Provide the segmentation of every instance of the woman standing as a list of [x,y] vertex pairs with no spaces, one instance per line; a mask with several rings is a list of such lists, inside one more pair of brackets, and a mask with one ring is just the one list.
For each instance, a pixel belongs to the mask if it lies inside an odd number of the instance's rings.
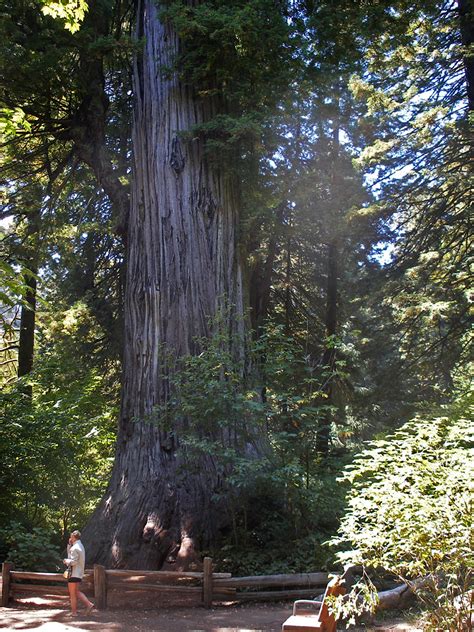
[[67,580],[71,606],[71,616],[77,616],[77,611],[78,599],[86,606],[88,615],[94,610],[94,604],[79,589],[81,581],[84,575],[85,565],[85,549],[80,539],[82,534],[75,529],[70,535],[67,551],[68,557],[63,560],[64,564],[70,569],[70,574]]

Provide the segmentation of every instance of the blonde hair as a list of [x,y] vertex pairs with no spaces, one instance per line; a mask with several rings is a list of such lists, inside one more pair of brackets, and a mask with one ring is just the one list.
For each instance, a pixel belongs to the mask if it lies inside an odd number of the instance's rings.
[[75,538],[79,540],[81,539],[81,535],[80,531],[76,530],[73,530],[70,535],[75,537]]

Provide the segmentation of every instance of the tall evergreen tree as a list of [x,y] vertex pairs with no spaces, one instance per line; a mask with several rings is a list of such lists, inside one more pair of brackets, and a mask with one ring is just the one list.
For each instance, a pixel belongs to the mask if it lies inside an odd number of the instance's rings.
[[472,23],[472,5],[448,1],[423,3],[398,3],[391,13],[391,40],[381,34],[367,47],[365,74],[352,80],[355,95],[364,97],[368,105],[367,122],[376,138],[364,150],[361,160],[371,177],[378,201],[372,209],[381,218],[380,225],[388,237],[380,239],[385,247],[392,241],[392,274],[388,277],[391,297],[386,297],[399,328],[399,372],[405,376],[418,377],[418,384],[413,386],[421,398],[448,397],[452,387],[452,373],[462,355],[468,321],[470,246],[472,234],[469,217],[472,204],[472,142],[470,136],[469,91],[469,27]]
[[[217,456],[203,451],[196,455],[185,443],[186,419],[175,419],[169,429],[158,418],[155,424],[149,423],[158,409],[169,397],[173,366],[169,359],[201,352],[198,339],[218,333],[211,323],[218,319],[232,355],[240,358],[244,353],[246,295],[239,224],[240,193],[236,177],[228,164],[218,164],[208,152],[219,135],[228,140],[230,154],[238,160],[240,147],[232,147],[229,126],[234,127],[234,133],[245,135],[245,115],[252,116],[248,82],[254,74],[265,87],[264,72],[278,61],[285,31],[284,20],[272,2],[178,2],[159,6],[152,0],[143,0],[137,8],[137,38],[143,41],[143,48],[134,63],[134,95],[132,200],[127,233],[127,274],[125,294],[125,344],[121,412],[115,464],[109,489],[85,532],[92,558],[111,564],[145,568],[162,566],[165,561],[185,566],[195,561],[197,551],[213,542],[228,518],[225,504],[216,502],[227,472]],[[200,435],[243,453],[258,455],[260,439],[251,427],[236,435],[232,427],[203,428]],[[270,33],[259,41],[260,20],[268,24]],[[250,73],[243,82],[238,74],[239,66]],[[182,72],[175,66],[180,59]],[[248,64],[257,65],[253,73]]]

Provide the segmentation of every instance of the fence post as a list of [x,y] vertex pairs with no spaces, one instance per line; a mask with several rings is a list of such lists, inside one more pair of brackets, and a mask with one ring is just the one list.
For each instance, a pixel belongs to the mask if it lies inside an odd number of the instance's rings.
[[210,608],[212,606],[213,588],[212,560],[213,559],[209,557],[205,557],[203,565],[203,603],[206,608]]
[[94,567],[94,594],[96,603],[95,604],[98,609],[102,610],[107,607],[107,580],[105,567],[101,565],[95,564]]
[[13,564],[9,562],[4,562],[2,565],[2,584],[1,607],[8,607],[9,598],[10,590],[11,577],[10,572],[13,568]]

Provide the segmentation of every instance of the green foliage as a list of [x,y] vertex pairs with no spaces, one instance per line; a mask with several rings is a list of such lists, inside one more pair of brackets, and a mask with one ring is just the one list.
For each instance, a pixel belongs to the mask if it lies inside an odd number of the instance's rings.
[[[257,345],[257,350],[265,359],[264,367],[269,418],[273,421],[271,425],[279,451],[291,453],[299,458],[301,465],[307,464],[307,477],[311,476],[311,461],[307,456],[315,453],[319,420],[335,411],[335,407],[324,390],[325,383],[330,380],[341,379],[345,376],[345,364],[342,360],[333,367],[321,366],[318,361],[303,349],[303,342],[292,335],[285,335],[281,326],[273,326],[269,324],[265,335],[261,337]],[[329,337],[321,342],[332,348],[340,349],[342,343],[335,337]]]
[[237,496],[232,531],[224,535],[223,542],[212,553],[220,567],[238,575],[250,575],[314,571],[318,569],[332,570],[334,566],[334,556],[325,543],[328,536],[334,533],[344,508],[345,486],[336,480],[345,460],[336,459],[314,473],[308,484],[305,471],[295,459],[286,463],[270,457],[259,461],[259,475],[257,479],[250,461],[244,465],[243,469],[232,474],[232,480],[240,484],[239,492],[244,491],[243,495]]
[[0,530],[0,550],[2,550],[2,559],[6,560],[14,564],[15,570],[28,571],[46,571],[57,572],[61,567],[61,561],[59,553],[60,547],[57,541],[52,542],[51,531],[47,529],[36,527],[29,529],[17,522],[13,521],[6,527]]
[[291,80],[291,29],[284,15],[284,2],[281,6],[271,0],[255,0],[248,2],[241,0],[207,0],[192,5],[182,0],[171,0],[165,3],[161,11],[162,18],[170,21],[180,38],[182,45],[179,58],[174,61],[183,82],[193,85],[199,98],[214,103],[220,103],[218,110],[212,105],[210,109],[216,112],[209,120],[189,130],[190,136],[200,135],[205,138],[207,150],[219,159],[227,158],[228,166],[235,167],[235,159],[261,152],[267,118],[275,112],[279,98],[286,91]]
[[19,130],[31,131],[31,125],[26,118],[25,112],[20,108],[13,109],[4,107],[0,109],[0,139],[3,144],[5,142],[10,138],[16,135]]
[[105,372],[90,366],[85,354],[95,335],[90,313],[83,304],[63,313],[52,315],[55,324],[49,328],[42,327],[41,355],[37,357],[34,370],[27,379],[34,391],[31,399],[23,393],[22,382],[16,387],[4,390],[0,396],[0,458],[2,465],[0,476],[0,525],[4,525],[14,518],[30,528],[34,525],[51,527],[55,531],[67,531],[73,522],[81,525],[97,502],[106,484],[110,470],[115,432],[116,398],[115,384]]
[[164,349],[163,354],[167,359],[166,365],[170,375],[170,389],[171,395],[164,404],[155,408],[156,419],[165,428],[171,427],[173,420],[186,419],[185,435],[189,440],[198,439],[214,441],[219,433],[231,428],[235,429],[235,436],[238,441],[251,441],[251,437],[246,434],[247,420],[261,410],[253,392],[246,381],[246,359],[235,351],[242,348],[243,342],[238,334],[230,340],[218,317],[211,326],[215,327],[215,334],[209,338],[200,338],[195,340],[195,344],[200,353],[185,356],[177,360]]
[[[223,567],[237,573],[302,571],[330,566],[331,553],[321,544],[337,527],[344,502],[344,486],[335,480],[348,454],[322,462],[315,450],[317,422],[328,406],[317,402],[319,377],[315,376],[297,343],[277,329],[257,342],[246,341],[247,352],[246,359],[234,352],[243,346],[238,336],[231,340],[216,324],[214,337],[195,341],[200,354],[186,356],[169,371],[170,397],[166,403],[156,408],[148,420],[167,430],[179,424],[180,441],[186,446],[188,467],[192,467],[194,454],[212,454],[221,466],[225,485],[214,497],[229,514],[231,527],[223,536],[223,545],[212,553]],[[262,379],[257,369],[261,355],[265,355],[265,400],[260,396],[258,385]],[[231,436],[231,447],[222,448],[224,438]],[[256,448],[262,455],[255,459]],[[166,366],[173,366],[171,357]]]
[[398,431],[382,440],[376,441],[363,451],[347,469],[344,478],[351,485],[348,497],[348,510],[341,523],[340,536],[332,541],[333,545],[349,549],[338,554],[341,562],[349,562],[374,568],[381,567],[410,582],[418,578],[426,578],[427,585],[417,591],[430,610],[433,629],[461,629],[460,620],[467,612],[455,608],[455,599],[473,587],[474,579],[471,571],[474,567],[473,548],[473,490],[474,436],[472,423],[473,401],[472,392],[465,392],[451,405],[442,410],[443,416],[420,416],[407,423]]
[[181,0],[167,2],[162,12],[163,18],[171,20],[183,44],[183,51],[178,63],[185,77],[196,86],[203,96],[218,92],[234,107],[238,104],[241,111],[258,108],[268,102],[275,103],[275,89],[283,87],[288,68],[282,65],[288,43],[289,27],[279,6],[270,0],[256,0],[249,2],[238,0],[208,0],[192,5]]
[[76,32],[79,29],[82,22],[88,9],[88,2],[85,0],[61,0],[57,1],[49,0],[42,0],[42,11],[45,15],[49,15],[54,18],[64,20],[65,28],[72,33]]
[[[67,530],[72,521],[81,522],[92,509],[105,486],[109,471],[113,434],[104,422],[110,421],[110,412],[104,409],[104,402],[98,391],[100,380],[93,374],[76,381],[64,390],[57,386],[48,393],[48,383],[41,384],[42,392],[34,396],[31,404],[26,396],[14,391],[1,396],[1,432],[2,483],[0,521],[4,524],[10,519],[15,518],[30,526],[36,522],[42,525],[50,525],[57,529]],[[54,379],[54,370],[48,374],[49,380]],[[36,382],[36,392],[39,386]]]
[[351,87],[356,98],[365,103],[367,109],[360,126],[366,144],[357,160],[371,180],[377,202],[362,213],[375,212],[379,215],[380,245],[390,246],[393,273],[386,279],[391,287],[382,289],[382,300],[392,311],[393,322],[399,331],[399,372],[414,380],[402,390],[412,389],[428,401],[448,401],[452,388],[452,374],[462,353],[464,333],[469,330],[470,267],[472,262],[469,220],[472,196],[472,173],[465,70],[466,52],[462,45],[463,36],[459,12],[460,4],[443,0],[434,2],[394,3],[387,31],[375,32],[366,42],[363,65],[359,74],[351,78]]
[[[259,342],[232,340],[217,326],[214,338],[196,341],[196,353],[178,362],[166,357],[171,397],[151,415],[166,432],[177,427],[192,468],[194,454],[217,455],[225,482],[216,499],[230,515],[230,527],[214,556],[222,567],[239,574],[311,570],[332,566],[333,559],[323,542],[337,530],[348,485],[352,487],[338,545],[351,544],[347,559],[371,566],[382,565],[407,580],[430,575],[432,600],[424,593],[436,627],[449,630],[455,617],[454,598],[472,586],[470,539],[472,429],[467,423],[467,395],[437,417],[416,418],[388,437],[421,403],[447,401],[468,351],[470,171],[463,56],[454,1],[278,2],[271,0],[171,0],[160,3],[161,14],[177,31],[182,46],[172,71],[208,105],[209,120],[189,131],[189,138],[202,135],[212,158],[230,157],[224,168],[239,169],[244,209],[240,241],[248,247],[252,280],[267,281],[270,304],[258,324]],[[0,267],[8,367],[15,364],[17,337],[14,309],[26,291],[16,272],[26,268],[28,249],[37,255],[39,296],[47,297],[46,311],[38,310],[34,372],[27,379],[34,397],[25,397],[21,383],[0,395],[0,524],[18,520],[27,530],[12,526],[3,532],[19,565],[44,566],[35,551],[44,547],[50,562],[55,556],[38,524],[58,533],[84,521],[105,488],[112,458],[120,352],[121,250],[112,236],[113,210],[89,172],[72,156],[71,125],[91,130],[87,105],[101,95],[88,95],[87,69],[103,62],[107,116],[102,149],[109,147],[123,182],[130,172],[129,83],[130,51],[140,51],[123,33],[129,28],[129,5],[109,0],[88,5],[84,0],[6,0],[0,19],[0,125],[5,206],[1,216],[15,218],[5,235],[5,261]],[[328,337],[325,330],[329,243],[337,243],[337,335]],[[342,482],[336,478],[351,456],[344,447],[376,433],[385,438],[364,451]],[[331,457],[323,463],[315,450],[319,426],[331,419]],[[323,366],[324,351],[336,346],[335,366]],[[389,270],[383,257],[392,252],[398,266]],[[234,437],[235,449],[222,449],[222,438]],[[375,589],[364,582],[359,588],[369,599]],[[255,283],[256,305],[267,289]],[[264,456],[255,460],[255,445]],[[351,606],[359,608],[357,592]]]
[[[4,261],[0,261],[1,284],[0,287],[0,304],[9,307],[13,307],[19,303],[23,304],[23,298],[25,295],[27,287],[23,279],[18,274],[14,267]],[[0,325],[5,326],[6,322],[2,314],[0,314]],[[27,274],[37,276],[32,273],[24,270]],[[2,234],[0,230],[0,235]]]

